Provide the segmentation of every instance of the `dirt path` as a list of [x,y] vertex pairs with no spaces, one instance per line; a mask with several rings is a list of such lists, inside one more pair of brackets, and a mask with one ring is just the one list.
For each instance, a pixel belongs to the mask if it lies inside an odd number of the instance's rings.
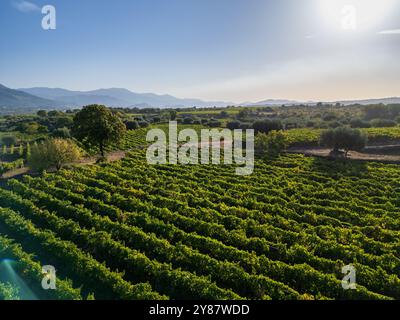
[[[377,154],[371,153],[360,152],[350,151],[347,158],[352,160],[369,161],[375,161],[389,163],[400,163],[400,155]],[[330,158],[330,153],[331,149],[328,149],[320,147],[297,147],[293,148],[290,148],[286,151],[289,153],[298,153],[303,154],[307,156],[313,156],[317,157]]]
[[[126,151],[113,151],[115,152],[110,152],[106,154],[107,161],[110,162],[114,162],[119,160],[125,157],[126,153]],[[74,163],[71,164],[83,165],[94,164],[96,163],[96,162],[99,158],[98,154],[97,156],[88,157]]]

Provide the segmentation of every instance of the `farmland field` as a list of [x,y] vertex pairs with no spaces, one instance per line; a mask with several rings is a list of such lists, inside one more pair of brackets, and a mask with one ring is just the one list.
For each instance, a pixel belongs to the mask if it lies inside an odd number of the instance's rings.
[[[194,166],[147,165],[143,148],[136,148],[143,143],[146,130],[140,129],[129,135],[123,146],[131,149],[126,158],[113,163],[80,167],[34,177],[28,176],[18,180],[10,180],[0,192],[0,257],[15,257],[15,267],[27,283],[34,283],[40,275],[39,265],[53,265],[57,270],[60,289],[53,292],[32,289],[36,298],[51,299],[293,299],[400,299],[400,195],[400,168],[396,165],[317,159],[296,155],[284,155],[271,161],[257,161],[253,176],[237,177],[233,166],[198,165]],[[342,288],[342,267],[353,264],[357,273],[357,289],[348,291]],[[10,294],[11,289],[0,285],[0,294]]]

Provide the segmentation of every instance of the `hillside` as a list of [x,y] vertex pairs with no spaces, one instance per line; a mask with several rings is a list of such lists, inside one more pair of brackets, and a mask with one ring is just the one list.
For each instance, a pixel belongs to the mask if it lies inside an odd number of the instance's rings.
[[61,105],[59,104],[61,103],[53,101],[49,99],[39,97],[22,91],[18,90],[11,89],[0,84],[0,108],[5,111],[12,109],[16,110],[17,109],[28,110],[34,108],[53,108]]

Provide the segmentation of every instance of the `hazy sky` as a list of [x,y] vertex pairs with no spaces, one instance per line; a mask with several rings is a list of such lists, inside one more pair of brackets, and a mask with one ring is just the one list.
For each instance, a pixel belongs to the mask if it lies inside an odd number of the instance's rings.
[[[114,87],[122,87],[138,92],[166,93],[182,97],[241,102],[277,98],[305,100],[330,100],[400,96],[400,1],[395,0],[63,0],[0,0],[0,83],[13,88],[39,86],[58,87],[80,90]],[[43,30],[41,7],[48,3],[56,8],[56,30]]]

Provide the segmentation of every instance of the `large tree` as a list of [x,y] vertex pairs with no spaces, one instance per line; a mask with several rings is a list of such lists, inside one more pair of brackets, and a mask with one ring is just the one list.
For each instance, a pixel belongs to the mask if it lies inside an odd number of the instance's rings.
[[114,114],[110,109],[102,105],[90,105],[85,107],[75,115],[72,131],[73,136],[82,142],[85,146],[89,147],[97,146],[99,149],[102,157],[104,157],[104,148],[108,145],[114,143],[118,143],[124,135],[126,131],[126,127],[118,115]]

